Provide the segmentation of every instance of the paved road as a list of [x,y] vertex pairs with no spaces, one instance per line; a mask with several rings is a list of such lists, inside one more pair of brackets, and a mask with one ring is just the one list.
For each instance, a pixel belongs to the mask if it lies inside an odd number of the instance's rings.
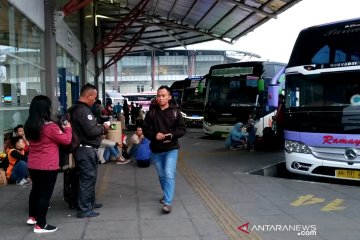
[[62,174],[59,175],[48,216],[48,222],[58,226],[59,230],[54,233],[40,235],[33,233],[32,227],[26,225],[27,209],[27,200],[30,188],[11,185],[0,187],[0,225],[1,230],[0,239],[59,239],[63,240],[94,239],[103,240],[112,239],[141,240],[202,240],[235,239],[294,240],[303,239],[326,240],[348,240],[359,239],[360,209],[360,193],[357,186],[310,182],[252,175],[249,172],[283,161],[283,152],[256,152],[232,151],[224,149],[223,141],[203,138],[202,131],[192,129],[182,140],[178,167],[177,182],[173,212],[168,215],[163,215],[158,200],[162,196],[155,170],[153,165],[144,169],[137,168],[133,163],[123,166],[112,163],[100,165],[97,189],[97,199],[105,205],[100,211],[102,216],[92,219],[75,219],[75,211],[68,209],[62,198]]

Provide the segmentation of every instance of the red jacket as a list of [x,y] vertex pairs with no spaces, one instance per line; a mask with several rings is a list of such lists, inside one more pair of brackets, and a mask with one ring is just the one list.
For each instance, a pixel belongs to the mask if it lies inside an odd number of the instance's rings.
[[64,133],[57,124],[52,122],[49,122],[44,125],[41,133],[40,140],[37,141],[29,140],[28,169],[45,170],[59,170],[59,145],[66,145],[70,144],[72,136],[72,128],[65,128]]

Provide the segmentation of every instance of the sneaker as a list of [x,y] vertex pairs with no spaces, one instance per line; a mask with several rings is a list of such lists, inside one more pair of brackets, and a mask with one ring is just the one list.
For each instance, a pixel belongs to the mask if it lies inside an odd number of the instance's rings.
[[116,161],[116,164],[121,165],[123,165],[128,163],[132,160],[128,159],[120,159]]
[[29,217],[26,223],[30,225],[35,225],[37,223],[34,217]]
[[162,212],[166,214],[169,214],[171,211],[171,206],[169,205],[164,205],[163,209],[162,207]]
[[47,233],[54,232],[58,229],[56,228],[58,227],[50,225],[46,224],[43,228],[39,227],[41,226],[35,225],[34,230],[35,233]]
[[164,204],[165,202],[164,201],[164,197],[160,199],[159,202],[159,203]]
[[23,186],[24,185],[28,185],[29,183],[26,179],[22,179],[22,180],[19,181],[19,179],[16,183],[16,185]]
[[86,214],[84,215],[77,215],[78,218],[91,218],[100,216],[100,213],[95,212],[91,211]]

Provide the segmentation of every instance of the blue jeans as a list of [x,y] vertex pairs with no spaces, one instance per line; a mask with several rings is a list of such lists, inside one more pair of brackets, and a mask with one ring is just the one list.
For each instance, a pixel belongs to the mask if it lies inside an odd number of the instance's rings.
[[111,156],[115,156],[113,157],[118,158],[120,152],[117,146],[113,146],[115,147],[106,147],[103,155],[104,159],[106,162],[109,161]]
[[152,158],[155,163],[158,175],[162,190],[163,190],[164,204],[167,205],[172,205],[173,198],[175,189],[175,183],[176,167],[178,155],[178,149],[174,149],[167,152],[155,153],[152,154]]
[[12,171],[10,178],[11,181],[15,183],[18,181],[22,181],[20,180],[25,179],[28,177],[29,177],[29,173],[28,169],[27,164],[26,162],[22,160],[18,160],[18,161],[13,168]]

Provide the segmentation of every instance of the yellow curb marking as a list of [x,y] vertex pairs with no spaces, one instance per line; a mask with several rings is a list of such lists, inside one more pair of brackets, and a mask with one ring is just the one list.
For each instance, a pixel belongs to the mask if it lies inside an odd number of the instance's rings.
[[325,199],[321,198],[317,198],[313,196],[315,195],[308,195],[310,194],[301,196],[295,201],[290,204],[291,206],[295,206],[308,205],[320,203],[325,201]]
[[[316,197],[313,195],[308,194],[306,195],[298,196],[300,197],[289,205],[296,207],[308,205],[316,204],[325,202],[325,199]],[[329,203],[325,206],[320,209],[321,211],[330,212],[328,211],[342,210],[346,208],[347,207],[341,206],[340,205],[345,201],[342,199],[336,199]]]
[[338,206],[342,204],[344,200],[342,199],[336,199],[334,200],[322,208],[321,207],[321,211],[325,211],[325,212],[338,210],[342,210],[346,208],[347,207],[342,206]]

